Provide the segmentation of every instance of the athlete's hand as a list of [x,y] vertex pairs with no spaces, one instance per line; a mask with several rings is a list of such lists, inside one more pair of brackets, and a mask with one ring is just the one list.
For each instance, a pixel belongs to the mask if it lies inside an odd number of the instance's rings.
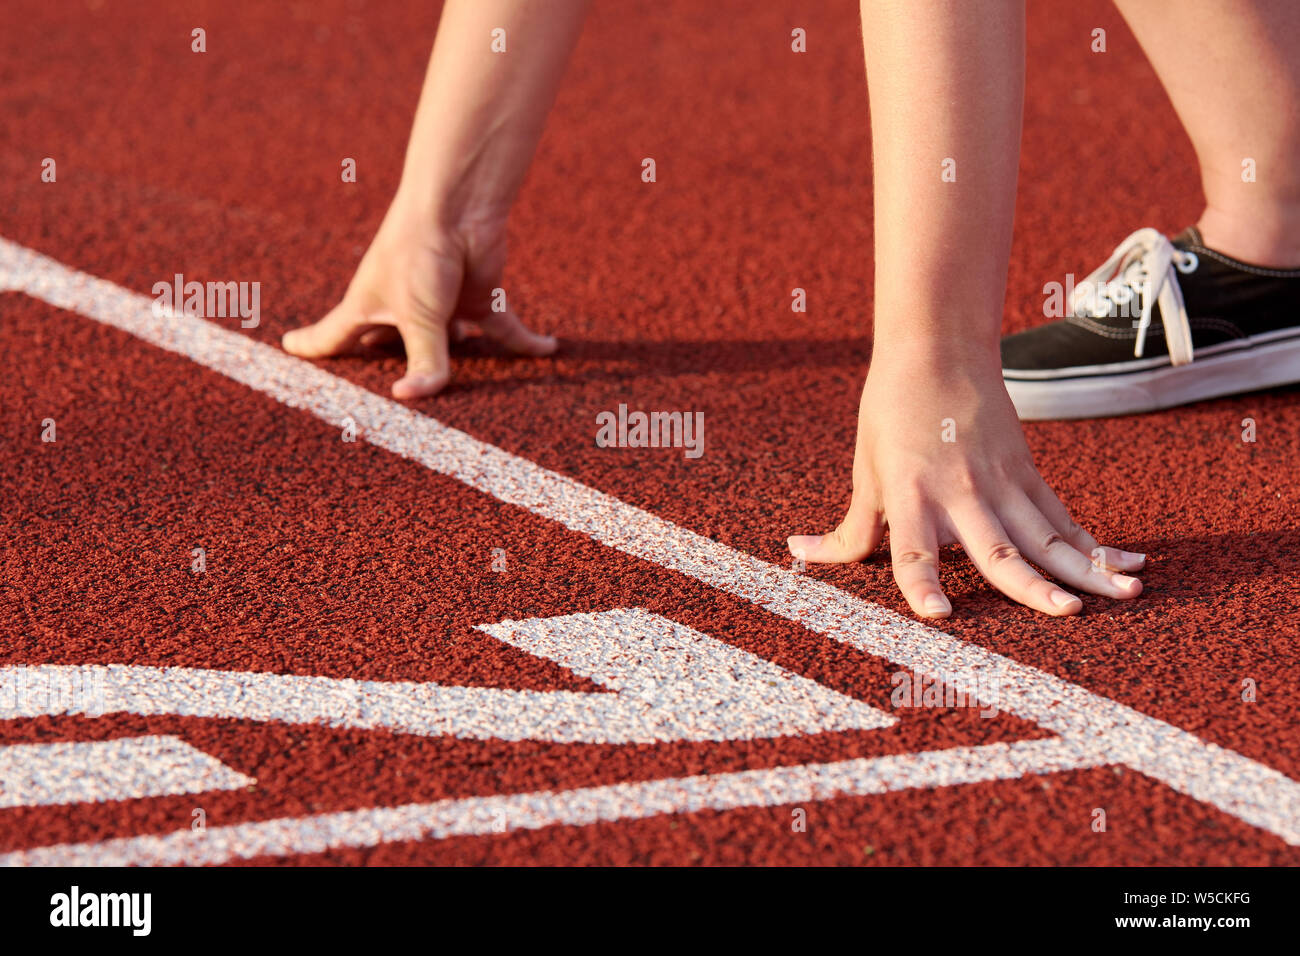
[[938,575],[938,548],[959,542],[988,582],[1013,600],[1051,615],[1072,615],[1083,609],[1080,599],[1038,574],[1030,561],[1069,587],[1113,598],[1134,598],[1143,590],[1139,580],[1119,572],[1136,572],[1145,562],[1144,555],[1103,547],[1072,520],[1067,510],[1038,473],[997,367],[965,368],[958,362],[881,360],[872,364],[861,400],[851,502],[846,517],[830,535],[794,535],[788,542],[792,554],[814,563],[859,562],[876,549],[888,524],[894,578],[915,614],[939,619],[952,613]]
[[391,387],[397,399],[416,399],[437,393],[450,381],[449,341],[457,341],[477,331],[513,355],[546,356],[556,351],[556,339],[529,330],[513,310],[493,311],[494,290],[500,289],[506,254],[504,217],[473,217],[453,226],[431,226],[409,212],[399,198],[390,209],[350,283],[342,302],[317,323],[285,333],[282,343],[286,351],[305,358],[319,358],[345,353],[360,343],[372,345],[401,338],[407,352],[407,373]]

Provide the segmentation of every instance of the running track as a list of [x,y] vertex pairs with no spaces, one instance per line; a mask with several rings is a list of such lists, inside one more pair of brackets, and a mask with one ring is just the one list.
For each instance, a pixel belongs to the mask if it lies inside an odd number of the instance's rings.
[[[471,349],[447,395],[405,407],[386,398],[401,359],[388,353],[310,365],[278,351],[279,335],[334,303],[379,220],[396,175],[437,12],[360,4],[96,4],[9,3],[0,17],[6,52],[0,67],[0,334],[6,358],[0,691],[27,683],[97,689],[93,717],[46,693],[0,697],[0,862],[1296,863],[1300,839],[1297,634],[1296,391],[1282,389],[1135,420],[1033,425],[1028,433],[1042,472],[1098,537],[1150,555],[1144,597],[1128,605],[1088,598],[1083,617],[1051,622],[1004,602],[954,553],[944,574],[958,611],[940,630],[910,620],[883,562],[794,573],[783,537],[834,523],[846,499],[856,393],[869,352],[870,184],[855,4],[598,3],[512,225],[511,299],[565,344],[555,359],[511,363]],[[1031,3],[1030,91],[1007,328],[1025,327],[1041,316],[1041,284],[1090,266],[1139,224],[1175,232],[1197,212],[1191,151],[1130,36],[1109,5],[1087,2],[1062,11]],[[617,406],[705,411],[706,454],[595,448],[594,415]],[[152,314],[150,287],[179,271],[189,278],[261,282],[262,325]],[[895,708],[891,676],[916,669],[997,700],[993,718],[972,707]],[[788,311],[794,286],[808,289],[808,314]],[[338,182],[341,158],[357,159],[358,183]],[[808,54],[789,52],[792,27],[808,30]],[[1095,26],[1108,30],[1108,53],[1088,52]],[[208,30],[208,53],[189,52],[195,25]],[[644,156],[657,159],[658,183],[639,181]],[[45,156],[57,159],[58,183],[39,181]],[[1258,441],[1241,442],[1242,418],[1256,419]]]

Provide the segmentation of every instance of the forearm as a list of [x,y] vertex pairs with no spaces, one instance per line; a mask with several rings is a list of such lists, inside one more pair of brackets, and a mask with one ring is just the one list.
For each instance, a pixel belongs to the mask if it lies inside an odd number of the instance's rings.
[[[947,359],[969,357],[996,364],[1015,201],[1024,81],[1024,0],[861,0],[871,114],[875,224],[875,352],[879,358],[891,353]],[[950,174],[955,180],[945,181],[945,160]]]
[[[444,8],[408,147],[399,195],[404,203],[437,222],[453,223],[465,215],[504,217],[519,190],[559,86],[564,67],[580,33],[589,0],[448,0]],[[504,29],[505,52],[493,51],[493,30]]]

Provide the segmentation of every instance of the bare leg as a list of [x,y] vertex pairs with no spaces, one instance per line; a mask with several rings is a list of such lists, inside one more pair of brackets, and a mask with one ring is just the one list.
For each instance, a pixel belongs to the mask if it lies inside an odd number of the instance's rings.
[[[1193,144],[1199,163],[1207,206],[1198,223],[1207,246],[1248,262],[1279,268],[1300,267],[1300,3],[1295,0],[1182,0],[1176,4],[1161,0],[1115,0],[1159,76]],[[1244,159],[1256,160],[1256,182],[1242,181]]]

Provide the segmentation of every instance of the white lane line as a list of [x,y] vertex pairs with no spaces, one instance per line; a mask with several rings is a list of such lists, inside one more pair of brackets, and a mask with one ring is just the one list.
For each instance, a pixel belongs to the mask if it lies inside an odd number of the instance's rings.
[[370,443],[454,478],[483,493],[553,521],[633,557],[676,571],[912,671],[938,676],[977,698],[981,688],[999,687],[998,707],[1057,733],[1088,754],[1100,745],[1114,761],[1136,768],[1176,789],[1300,846],[1300,783],[1262,764],[1057,677],[903,617],[820,582],[737,551],[470,436],[274,348],[190,315],[153,315],[151,299],[67,267],[27,248],[0,238],[0,289],[16,290],[115,327],[222,374],[291,407],[302,409],[338,428],[351,419]]
[[[0,720],[80,713],[121,713],[324,724],[338,728],[383,729],[428,736],[605,744],[743,740],[893,726],[897,718],[741,650],[646,610],[619,610],[487,625],[478,628],[528,652],[554,661],[615,691],[607,693],[525,691],[406,682],[386,682],[171,667],[47,665],[0,669]],[[91,689],[90,698],[71,706],[66,696],[31,690],[67,686]],[[22,682],[22,692],[4,692]]]
[[0,747],[0,808],[111,801],[244,788],[256,782],[174,736],[139,736],[92,742],[63,742],[47,744],[22,744]]
[[[58,845],[0,854],[0,866],[95,866],[219,864],[262,856],[314,853],[343,848],[367,848],[384,842],[423,840],[644,818],[654,815],[747,807],[775,807],[849,796],[875,795],[904,789],[942,787],[1094,766],[1098,762],[1057,738],[1052,738],[833,762],[655,780],[567,790],[466,798],[205,828],[202,834],[186,829],[167,834],[120,838],[94,843]],[[790,816],[772,823],[789,831]]]

